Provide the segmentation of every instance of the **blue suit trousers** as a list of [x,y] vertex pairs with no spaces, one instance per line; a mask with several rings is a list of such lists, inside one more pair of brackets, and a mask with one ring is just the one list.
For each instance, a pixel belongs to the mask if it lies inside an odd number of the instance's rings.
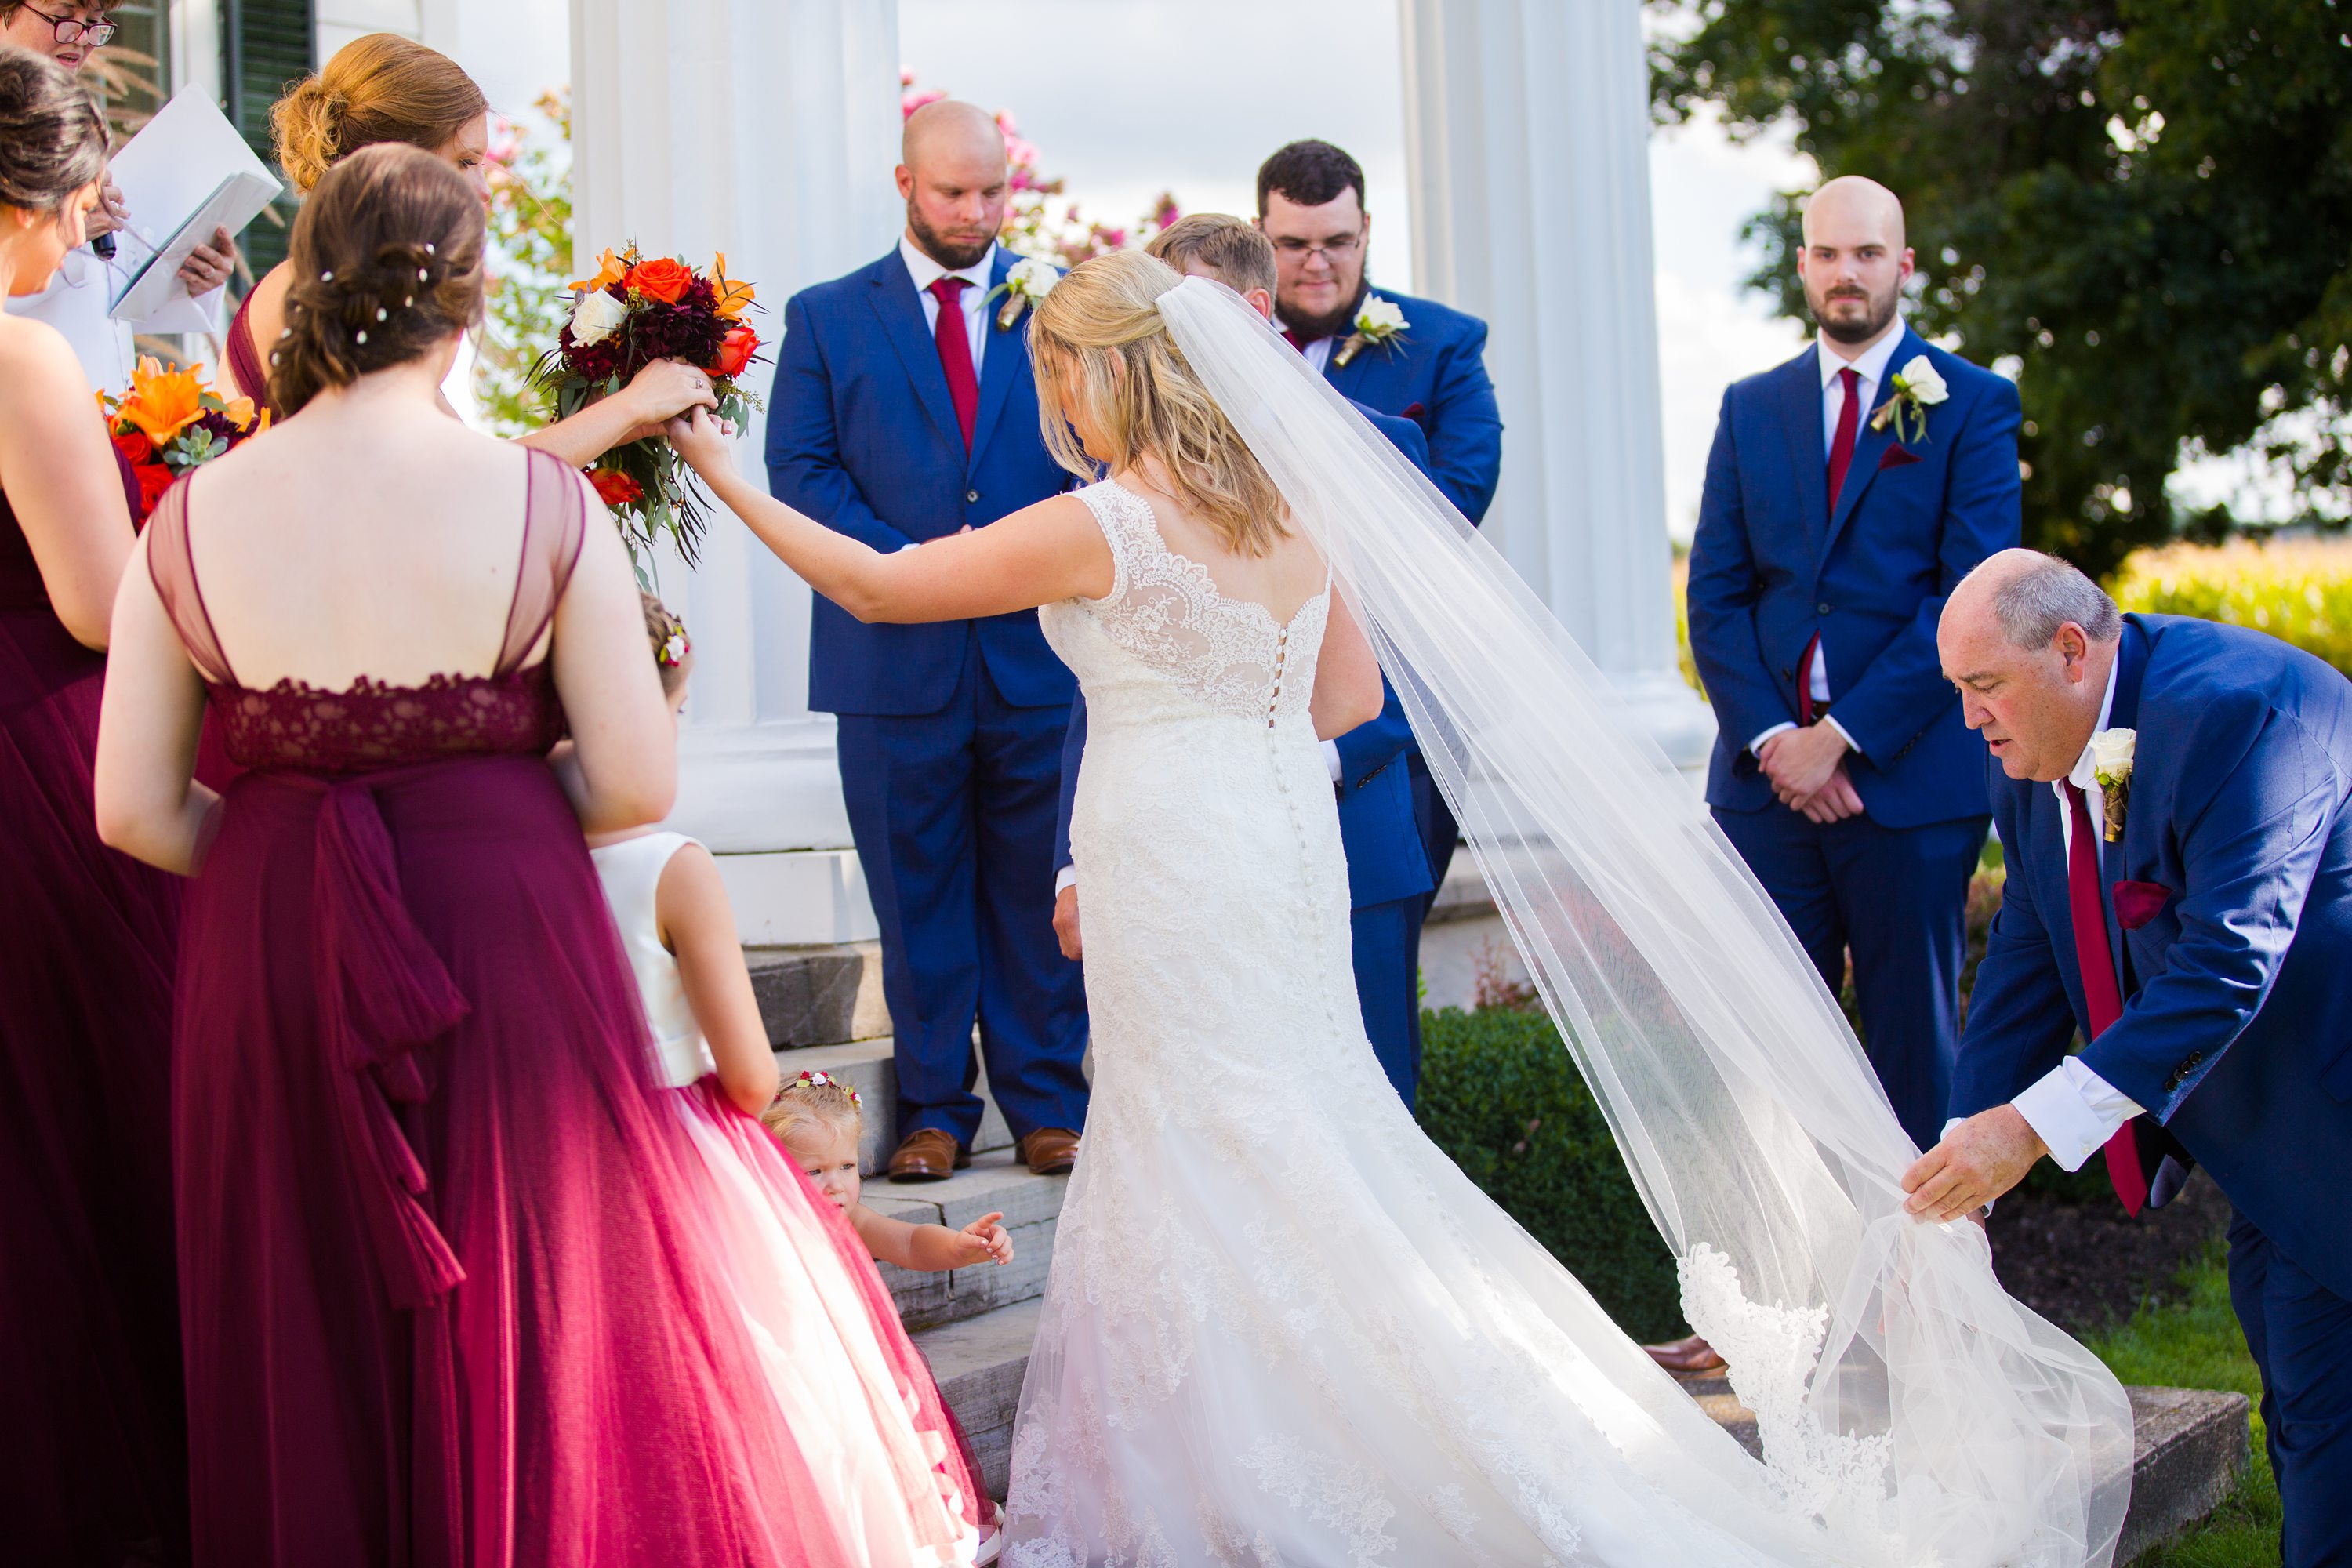
[[1364,1026],[1383,1070],[1410,1111],[1414,1107],[1421,1058],[1419,951],[1425,896],[1416,896],[1358,908],[1351,912],[1353,965]]
[[976,1017],[992,1095],[1016,1138],[1041,1128],[1083,1129],[1088,1092],[1081,1067],[1088,1037],[1080,966],[1062,957],[1052,927],[1055,829],[1066,706],[1015,707],[994,686],[974,633],[951,700],[939,712],[912,716],[839,714],[836,749],[850,824],[881,931],[884,989],[895,1026],[899,1137],[927,1127],[944,1128],[969,1148],[982,1116],[971,1038]]
[[1714,808],[1715,819],[1773,899],[1834,997],[1842,989],[1850,949],[1864,1048],[1903,1127],[1923,1151],[1940,1141],[1958,1042],[1958,984],[1964,955],[1966,900],[1990,819],[1978,816],[1901,829],[1885,827],[1865,815],[1822,826],[1778,803],[1759,812]]
[[2281,1545],[2282,1568],[2352,1568],[2352,1302],[2334,1293],[2279,1251],[2252,1222],[2234,1212],[2229,1240],[2229,1275],[2232,1301],[2263,1383],[2261,1407],[2268,1451],[2284,1509]]

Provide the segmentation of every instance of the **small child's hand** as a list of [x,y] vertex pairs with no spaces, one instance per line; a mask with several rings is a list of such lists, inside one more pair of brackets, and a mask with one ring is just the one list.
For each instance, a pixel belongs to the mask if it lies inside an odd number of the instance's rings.
[[1000,1224],[1003,1215],[1000,1212],[984,1215],[956,1234],[962,1263],[975,1264],[991,1258],[1001,1267],[1013,1261],[1014,1248],[1009,1232]]

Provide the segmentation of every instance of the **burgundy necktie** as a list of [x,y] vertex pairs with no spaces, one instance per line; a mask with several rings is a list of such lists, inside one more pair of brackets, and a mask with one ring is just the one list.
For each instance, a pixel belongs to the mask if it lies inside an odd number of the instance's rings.
[[[2105,906],[2101,891],[2096,830],[2088,815],[2084,793],[2070,781],[2064,784],[2072,824],[2068,865],[2069,905],[2090,1033],[2094,1039],[2120,1018],[2123,1009],[2121,989],[2110,947]],[[2104,1152],[2112,1184],[2127,1212],[2136,1217],[2148,1201],[2150,1174],[2144,1167],[2134,1130],[2128,1122],[2109,1139]]]
[[1839,371],[1843,395],[1837,425],[1827,458],[1827,490],[1830,513],[1834,516],[1855,443],[1859,420],[1859,375],[1850,365]]
[[965,321],[960,303],[961,292],[969,286],[969,279],[947,274],[935,280],[929,289],[939,303],[936,331],[938,352],[968,453],[971,447],[975,426],[979,391]]
[[[1859,374],[1850,366],[1839,371],[1843,394],[1838,420],[1827,460],[1827,495],[1831,516],[1834,513],[1854,447],[1859,423]],[[1800,723],[1810,726],[1814,721],[1811,670],[1818,656],[1819,634],[1809,642],[1800,659],[1797,673],[1797,689]]]
[[1296,350],[1304,354],[1308,345],[1295,330],[1285,328],[1282,334],[1286,341]]

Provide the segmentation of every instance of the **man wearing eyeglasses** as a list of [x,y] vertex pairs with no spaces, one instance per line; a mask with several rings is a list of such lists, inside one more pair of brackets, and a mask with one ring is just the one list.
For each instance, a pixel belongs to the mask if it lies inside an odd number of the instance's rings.
[[[1257,225],[1274,245],[1277,265],[1276,317],[1286,336],[1344,396],[1383,415],[1411,419],[1426,436],[1429,475],[1473,525],[1481,521],[1494,496],[1500,470],[1502,420],[1483,359],[1487,323],[1447,306],[1370,285],[1365,265],[1370,230],[1362,169],[1352,156],[1328,142],[1307,139],[1284,146],[1262,164],[1257,176]],[[1458,841],[1458,826],[1433,783],[1417,747],[1405,752],[1416,820],[1434,879],[1441,888]],[[1402,722],[1402,709],[1391,689],[1381,723]]]
[[[45,321],[67,336],[95,388],[118,394],[127,389],[133,361],[132,324],[111,320],[107,310],[120,285],[110,273],[115,234],[128,226],[131,216],[120,190],[109,179],[101,186],[100,201],[85,220],[89,245],[69,253],[45,293],[5,301],[9,312]],[[46,55],[75,72],[119,30],[107,16],[116,0],[43,0],[39,6],[18,0],[0,0],[0,42]],[[196,247],[179,271],[191,297],[218,332],[219,294],[236,265],[237,255],[231,234],[220,227],[208,244]]]

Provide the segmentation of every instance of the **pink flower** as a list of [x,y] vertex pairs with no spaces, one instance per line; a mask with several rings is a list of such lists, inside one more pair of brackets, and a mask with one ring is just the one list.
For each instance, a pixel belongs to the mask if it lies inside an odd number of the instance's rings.
[[1037,150],[1033,144],[1008,132],[1005,139],[1006,153],[1009,163],[1015,169],[1034,169],[1037,161]]
[[902,67],[900,76],[902,89],[911,87],[915,79],[915,74],[911,68]]
[[942,89],[908,90],[902,97],[902,118],[911,116],[915,111],[929,103],[943,100],[949,95]]
[[999,110],[994,116],[995,122],[1010,142],[1018,136],[1018,126],[1010,110]]

